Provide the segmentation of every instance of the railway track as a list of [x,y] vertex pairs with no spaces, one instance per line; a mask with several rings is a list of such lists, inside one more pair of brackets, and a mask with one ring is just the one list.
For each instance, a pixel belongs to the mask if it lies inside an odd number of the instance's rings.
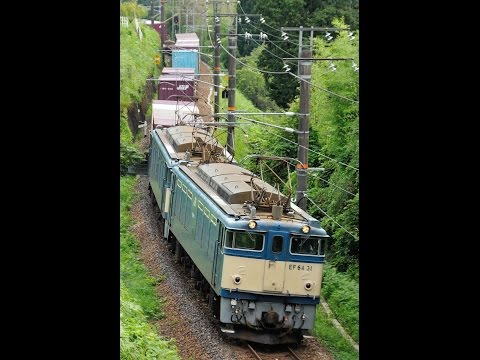
[[260,350],[259,349],[255,350],[248,342],[247,347],[251,353],[255,356],[255,359],[260,360],[302,360],[293,350],[290,346],[282,346],[277,348],[273,348],[269,347],[268,350],[264,348]]

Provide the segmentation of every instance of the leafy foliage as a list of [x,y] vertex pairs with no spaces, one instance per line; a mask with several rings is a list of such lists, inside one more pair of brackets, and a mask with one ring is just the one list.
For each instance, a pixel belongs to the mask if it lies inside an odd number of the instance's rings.
[[[344,99],[346,98],[358,101],[358,72],[354,71],[352,61],[336,61],[336,71],[332,71],[328,62],[320,61],[313,64],[312,71],[312,83],[316,85],[311,89],[311,128],[318,134],[314,139],[311,134],[310,143],[315,152],[309,151],[309,164],[324,167],[326,171],[316,176],[309,176],[309,196],[323,211],[312,205],[309,209],[312,214],[322,219],[322,224],[332,237],[328,253],[330,262],[335,264],[339,271],[347,271],[356,278],[358,277],[359,244],[358,235],[358,212],[359,156],[358,147],[359,119],[358,104]],[[338,33],[335,40],[329,43],[322,38],[315,39],[315,50],[320,57],[351,57],[358,67],[358,41],[359,33],[355,33],[356,39],[351,41],[346,30]],[[342,19],[336,19],[332,22],[334,27],[346,27]],[[321,89],[326,89],[344,97],[340,98]]]
[[[282,41],[280,35],[280,28],[301,26],[329,27],[334,18],[344,17],[352,30],[358,29],[358,0],[353,1],[347,0],[286,0],[282,1],[282,6],[278,6],[278,0],[242,0],[241,6],[245,13],[261,13],[268,26],[259,24],[242,25],[241,32],[247,31],[251,33],[258,33],[260,29],[269,34],[269,38],[257,64],[258,68],[268,71],[275,72],[282,71],[283,63],[282,58],[289,57],[297,57],[299,49],[298,40],[298,32],[290,32],[288,41]],[[287,108],[298,94],[298,80],[292,76],[280,76],[275,74],[263,73],[270,97],[282,108]],[[247,55],[255,47],[253,41],[246,45],[239,41],[239,53],[243,56]],[[297,73],[297,63],[290,63],[292,73]],[[308,38],[310,33],[306,32],[303,38]],[[307,44],[307,40],[303,40],[303,44]]]
[[323,344],[331,352],[336,360],[359,360],[359,355],[355,350],[334,326],[322,306],[317,306],[313,333],[322,345]]
[[129,166],[137,164],[143,161],[145,157],[141,152],[134,147],[124,144],[126,143],[120,142],[120,174],[124,176],[127,172]]
[[120,111],[124,110],[130,103],[140,101],[147,78],[154,73],[156,66],[154,60],[160,41],[158,33],[149,27],[142,24],[140,26],[144,35],[142,42],[135,30],[134,26],[130,24],[129,27],[120,26]]
[[322,285],[322,295],[327,301],[331,309],[335,316],[352,338],[358,343],[359,341],[359,287],[358,283],[347,275],[337,272],[334,267],[325,264]]
[[130,292],[122,281],[120,281],[120,360],[152,360],[165,359],[176,360],[180,359],[175,345],[173,341],[168,341],[159,337],[155,329],[147,320],[138,301]]
[[120,177],[120,277],[123,283],[130,293],[137,299],[136,301],[141,307],[146,315],[151,318],[157,319],[162,316],[161,309],[161,303],[156,295],[154,286],[159,281],[148,275],[147,271],[144,265],[138,259],[139,245],[137,240],[131,232],[129,227],[134,225],[129,211],[135,197],[134,186],[136,182],[135,177],[130,176]]
[[138,19],[146,17],[146,16],[148,12],[144,7],[140,6],[137,4],[137,0],[131,0],[120,3],[120,15],[128,17],[130,21],[134,20],[135,16]]
[[275,102],[269,98],[265,80],[261,72],[255,69],[257,67],[258,59],[264,48],[263,46],[257,48],[247,57],[240,59],[241,63],[248,65],[244,66],[239,63],[237,73],[237,77],[238,87],[247,98],[259,109],[263,111],[273,111],[277,112],[281,110]]
[[154,61],[160,41],[158,33],[149,27],[142,24],[140,26],[143,33],[143,41],[140,40],[134,26],[130,23],[129,27],[120,26],[120,133],[122,142],[130,143],[133,139],[131,131],[128,127],[128,108],[136,103],[140,103],[145,91],[145,84],[147,79],[153,76],[159,71]]

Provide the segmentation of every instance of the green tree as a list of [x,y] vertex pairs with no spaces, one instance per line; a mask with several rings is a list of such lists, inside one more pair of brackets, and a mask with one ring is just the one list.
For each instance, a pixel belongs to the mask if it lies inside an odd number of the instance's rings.
[[239,60],[246,65],[239,64],[236,76],[237,76],[237,86],[248,99],[258,108],[263,111],[279,111],[281,110],[275,102],[269,98],[265,80],[261,72],[256,69],[258,59],[264,48],[264,46],[259,46],[248,56]]
[[137,0],[128,0],[130,1],[122,2],[120,5],[120,16],[124,16],[129,18],[129,20],[133,20],[136,16],[137,19],[146,17],[148,12],[146,8],[137,4]]
[[[248,31],[252,33],[258,33],[262,30],[270,35],[269,41],[266,41],[266,50],[262,52],[256,67],[268,71],[263,73],[266,83],[269,95],[281,108],[287,108],[299,92],[298,87],[298,79],[292,76],[283,76],[267,72],[282,72],[284,63],[281,58],[298,56],[298,33],[289,33],[289,39],[282,41],[280,27],[317,26],[328,26],[334,17],[344,17],[352,30],[358,28],[358,0],[329,0],[325,1],[315,0],[283,0],[280,7],[277,0],[242,0],[238,13],[251,13],[262,14],[266,22],[263,26],[257,21],[252,21],[251,25],[242,25],[240,32]],[[239,41],[239,52],[243,57],[257,45],[252,41],[247,44],[243,41]],[[297,63],[290,63],[292,73],[297,73]],[[306,39],[303,44],[307,44]]]
[[[353,41],[346,31],[341,31],[332,42],[328,42],[322,37],[315,39],[315,50],[318,55],[324,57],[352,57],[353,61],[335,61],[336,70],[332,71],[331,63],[323,61],[315,62],[312,69],[312,80],[311,103],[311,126],[318,134],[314,140],[317,144],[318,152],[309,152],[309,163],[315,166],[322,166],[327,170],[315,177],[311,176],[309,182],[310,196],[328,216],[314,206],[309,207],[310,212],[322,219],[322,224],[332,237],[329,250],[330,258],[339,271],[348,271],[358,276],[359,243],[358,238],[358,205],[359,195],[358,190],[359,178],[358,145],[359,123],[358,100],[358,70],[359,66],[358,51],[358,30]],[[331,23],[335,27],[346,27],[343,19],[336,19]],[[341,96],[334,95],[322,89],[326,89]]]

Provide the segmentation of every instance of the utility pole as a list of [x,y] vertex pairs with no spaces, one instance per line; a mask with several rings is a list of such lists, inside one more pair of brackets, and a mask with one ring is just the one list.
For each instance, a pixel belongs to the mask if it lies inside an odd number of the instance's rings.
[[154,23],[154,0],[150,0],[151,8],[151,23],[153,29]]
[[175,24],[174,18],[175,14],[175,0],[172,0],[172,8],[171,6],[172,12],[172,26],[171,30],[172,36],[172,40],[175,39],[175,32],[174,28]]
[[[236,111],[235,104],[235,98],[236,76],[236,58],[235,60],[237,44],[237,38],[236,29],[230,31],[230,34],[228,38],[228,47],[229,51],[228,64],[229,75],[228,88],[228,121],[234,123],[235,121],[235,114],[230,113]],[[234,126],[230,126],[232,127],[228,127],[227,140],[227,150],[233,157],[234,153]],[[235,16],[235,29],[237,20]]]
[[[296,192],[297,204],[301,209],[305,210],[307,202],[305,196],[307,189],[308,150],[309,140],[309,129],[310,107],[310,86],[312,61],[304,60],[299,60],[299,75],[301,79],[300,88],[300,117],[298,139],[298,158],[299,162],[296,169],[297,175],[297,188]],[[310,59],[312,55],[312,50],[302,50],[300,58]]]
[[219,86],[220,78],[219,80],[220,68],[220,45],[217,41],[217,38],[219,38],[220,28],[220,18],[217,17],[218,11],[218,4],[216,0],[214,3],[214,43],[215,41],[214,50],[214,109],[214,117],[215,121],[218,121],[218,116],[216,115],[219,111]]
[[[329,31],[346,30],[348,29],[336,28],[305,27],[302,26],[298,27],[281,27],[281,31],[299,31],[299,59],[298,74],[300,78],[300,118],[298,136],[298,158],[299,162],[296,169],[297,179],[297,185],[296,194],[297,204],[301,209],[306,210],[307,198],[305,197],[307,190],[308,149],[309,143],[309,129],[310,107],[310,88],[312,60],[313,37],[315,31]],[[310,31],[310,41],[309,50],[303,50],[303,31]]]
[[[163,3],[167,0],[159,0],[160,4],[160,50],[163,50],[163,45],[165,41],[164,37],[163,39],[163,33],[164,35],[166,29],[165,26],[165,15],[163,9]],[[160,54],[162,55],[162,66],[165,66],[165,56],[164,54]]]

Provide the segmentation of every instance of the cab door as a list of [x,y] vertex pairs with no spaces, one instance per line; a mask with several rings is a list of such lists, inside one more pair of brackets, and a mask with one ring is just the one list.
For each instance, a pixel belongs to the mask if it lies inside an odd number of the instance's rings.
[[263,286],[263,290],[273,292],[282,292],[283,290],[285,273],[285,264],[286,266],[285,257],[287,244],[285,239],[283,233],[279,232],[270,231],[266,243],[267,248],[266,253]]

